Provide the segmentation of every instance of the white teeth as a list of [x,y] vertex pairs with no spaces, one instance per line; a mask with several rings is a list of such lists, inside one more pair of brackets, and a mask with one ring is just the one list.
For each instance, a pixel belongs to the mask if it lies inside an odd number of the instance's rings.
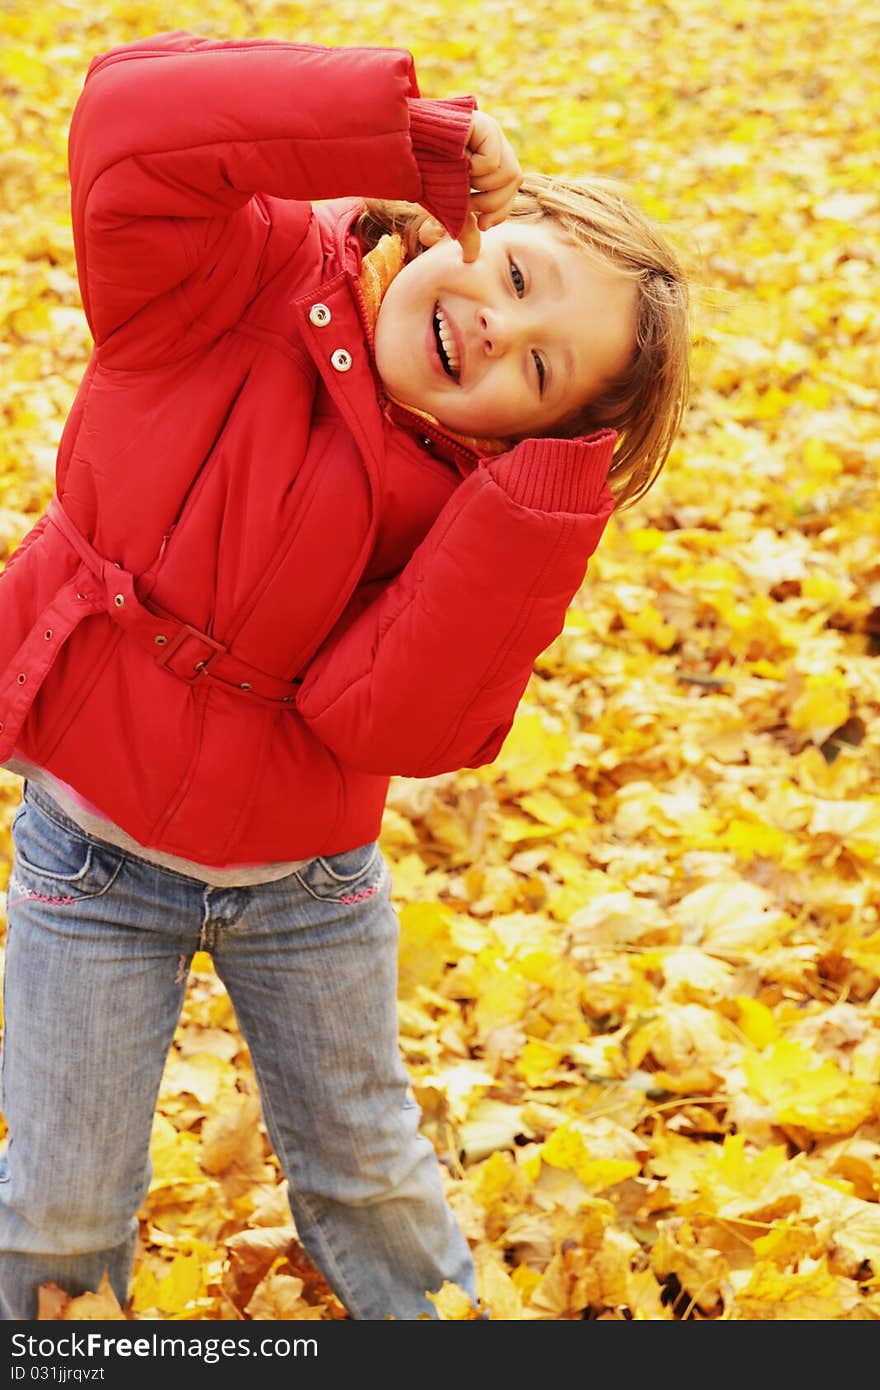
[[447,324],[442,311],[439,306],[436,310],[436,317],[439,335],[451,371],[457,375],[459,371],[459,360],[454,338]]

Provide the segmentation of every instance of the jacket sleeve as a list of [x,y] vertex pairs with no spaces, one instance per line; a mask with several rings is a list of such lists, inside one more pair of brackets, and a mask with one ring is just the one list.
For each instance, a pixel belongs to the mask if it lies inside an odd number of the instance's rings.
[[177,30],[111,50],[93,59],[71,121],[68,146],[74,240],[82,301],[96,348],[158,297],[186,288],[188,314],[197,316],[201,301],[216,307],[219,291],[227,290],[232,323],[257,282],[270,222],[265,201],[272,197],[302,201],[300,238],[308,225],[310,201],[347,196],[398,198],[421,203],[455,235],[464,223],[469,193],[465,144],[475,102],[471,96],[438,101],[420,99],[411,54],[401,49],[324,47],[272,41],[210,41]]
[[585,440],[528,440],[477,469],[458,488],[405,568],[366,610],[331,635],[308,668],[296,706],[314,733],[342,760],[364,771],[390,775],[427,776],[491,762],[500,750],[537,657],[561,631],[568,606],[584,579],[587,563],[596,548],[615,504],[605,481],[617,435],[609,429]]

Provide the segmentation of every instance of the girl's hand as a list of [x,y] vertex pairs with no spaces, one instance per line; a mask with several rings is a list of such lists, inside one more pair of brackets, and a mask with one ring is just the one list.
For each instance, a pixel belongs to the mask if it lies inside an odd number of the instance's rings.
[[476,260],[480,249],[480,232],[505,221],[523,177],[523,172],[508,140],[497,121],[483,112],[475,110],[465,146],[469,156],[471,189],[470,210],[459,238],[465,262]]
[[[466,145],[469,160],[471,192],[465,223],[458,237],[465,263],[476,260],[480,252],[481,232],[506,220],[524,175],[509,143],[497,121],[480,111],[474,111]],[[433,246],[447,234],[438,219],[428,215],[421,224],[418,235],[420,241],[425,247]]]

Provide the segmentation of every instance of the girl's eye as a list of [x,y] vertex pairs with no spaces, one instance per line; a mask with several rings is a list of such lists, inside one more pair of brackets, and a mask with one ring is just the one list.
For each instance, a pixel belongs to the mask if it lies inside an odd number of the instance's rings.
[[[511,280],[518,298],[522,298],[526,287],[523,275],[516,263],[511,259],[509,263]],[[539,353],[533,351],[532,355],[536,368],[539,390],[539,394],[543,395],[546,375],[546,367]]]
[[542,358],[536,351],[532,355],[535,362],[539,385],[539,393],[543,395],[546,373],[546,369]]

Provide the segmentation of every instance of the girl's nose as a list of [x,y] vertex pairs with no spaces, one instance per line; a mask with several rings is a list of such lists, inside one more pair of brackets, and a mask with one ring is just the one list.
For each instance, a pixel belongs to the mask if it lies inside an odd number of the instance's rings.
[[502,356],[512,346],[513,330],[509,318],[496,309],[484,308],[479,311],[478,320],[479,330],[481,335],[483,351],[490,357]]

